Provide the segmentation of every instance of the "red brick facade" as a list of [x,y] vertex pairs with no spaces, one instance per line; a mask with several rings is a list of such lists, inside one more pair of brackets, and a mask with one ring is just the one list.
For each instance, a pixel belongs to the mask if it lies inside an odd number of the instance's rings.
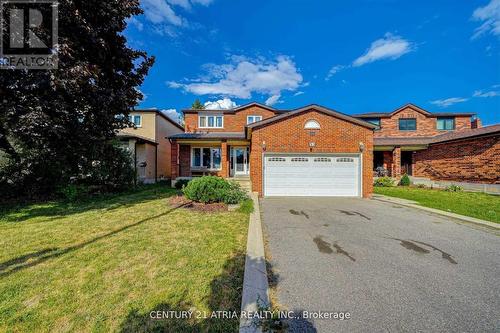
[[[386,118],[381,118],[381,129],[374,132],[375,137],[406,137],[429,136],[434,136],[440,134],[446,133],[449,131],[437,130],[437,117],[424,114],[411,106],[408,106],[390,117]],[[399,118],[416,118],[416,131],[399,131]],[[455,116],[455,124],[456,130],[471,129],[471,123],[470,116]]]
[[429,178],[435,180],[441,180],[467,182],[476,182],[498,184],[500,183],[500,135],[495,135],[497,136],[477,138],[453,142],[448,142],[432,145],[427,150],[417,151],[414,155],[414,176]]
[[[262,162],[263,152],[324,153],[360,153],[360,144],[364,144],[363,161],[362,159],[363,171],[362,179],[363,185],[363,197],[370,197],[373,190],[373,130],[364,127],[314,110],[310,110],[300,114],[280,120],[264,127],[254,129],[252,135],[250,161],[251,178],[253,190],[262,195],[263,187]],[[316,134],[311,135],[311,130],[305,130],[304,125],[310,118],[320,122],[321,129],[312,131]],[[314,148],[310,148],[311,141],[315,143]]]
[[[213,132],[243,132],[245,127],[247,124],[247,116],[253,115],[262,116],[262,119],[266,119],[275,116],[277,113],[257,106],[251,106],[233,113],[222,113],[222,111],[202,110],[195,112],[190,111],[184,113],[185,129],[186,132],[208,131]],[[198,113],[217,114],[223,114],[224,118],[223,124],[225,128],[198,128]]]

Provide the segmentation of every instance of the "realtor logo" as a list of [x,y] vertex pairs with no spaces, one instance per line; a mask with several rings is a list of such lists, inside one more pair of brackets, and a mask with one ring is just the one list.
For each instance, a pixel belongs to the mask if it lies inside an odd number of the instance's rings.
[[57,69],[58,14],[58,5],[57,0],[0,0],[0,69]]

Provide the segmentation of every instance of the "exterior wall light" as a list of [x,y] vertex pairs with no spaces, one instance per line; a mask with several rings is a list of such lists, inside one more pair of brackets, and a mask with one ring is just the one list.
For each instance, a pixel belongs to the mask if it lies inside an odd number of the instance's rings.
[[359,145],[359,149],[362,154],[365,150],[365,144],[362,142],[360,142]]

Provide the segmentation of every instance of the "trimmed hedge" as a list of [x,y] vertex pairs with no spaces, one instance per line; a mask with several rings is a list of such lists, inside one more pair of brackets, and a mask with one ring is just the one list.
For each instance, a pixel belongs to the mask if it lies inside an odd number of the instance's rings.
[[214,176],[203,176],[205,177],[196,178],[190,181],[182,190],[186,198],[197,202],[208,203],[218,203],[222,202],[228,204],[237,204],[248,198],[247,194],[242,190],[239,184],[230,182],[222,178]]
[[400,186],[410,186],[411,184],[411,182],[409,176],[406,174],[404,174],[401,179],[400,182]]
[[374,182],[374,186],[379,187],[390,187],[394,186],[394,181],[391,177],[383,176],[385,177],[380,177],[375,180]]

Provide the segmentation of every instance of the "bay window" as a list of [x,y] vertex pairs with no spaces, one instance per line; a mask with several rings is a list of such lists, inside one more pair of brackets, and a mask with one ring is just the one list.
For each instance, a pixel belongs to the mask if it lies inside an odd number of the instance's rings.
[[221,170],[221,148],[203,147],[204,148],[199,148],[192,148],[191,161],[191,167],[197,169],[195,168],[200,168],[214,170]]
[[199,115],[199,128],[223,128],[223,116],[221,115]]

